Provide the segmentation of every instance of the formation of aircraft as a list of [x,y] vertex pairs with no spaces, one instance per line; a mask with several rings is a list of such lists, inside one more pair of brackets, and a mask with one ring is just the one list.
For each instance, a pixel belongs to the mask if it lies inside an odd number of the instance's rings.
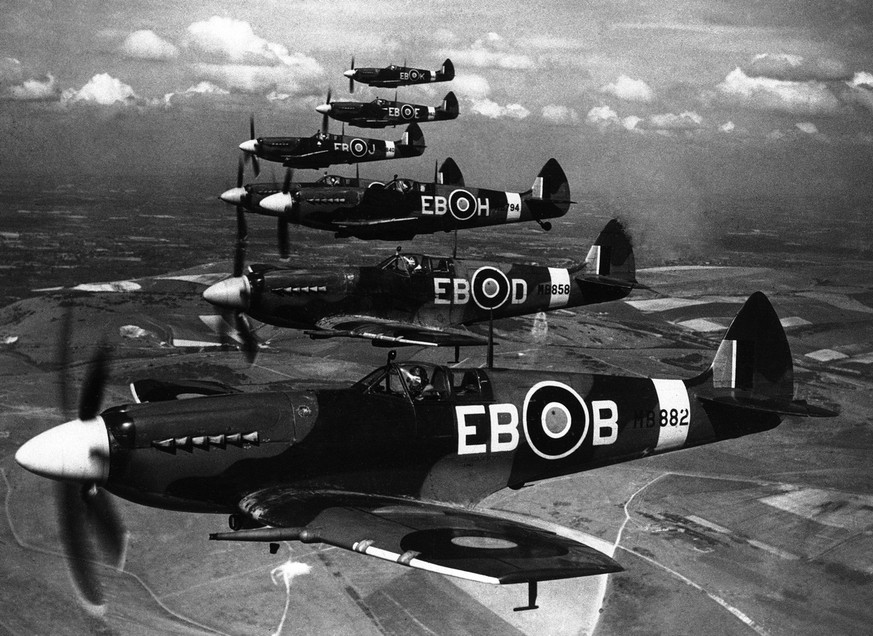
[[[767,297],[758,291],[748,299],[727,331],[708,370],[686,380],[484,368],[457,368],[417,362],[388,361],[349,387],[251,393],[212,383],[134,382],[134,402],[99,411],[108,370],[105,356],[99,354],[83,386],[77,418],[39,434],[20,447],[14,458],[27,471],[63,482],[65,535],[102,537],[96,547],[109,559],[120,558],[124,529],[103,490],[140,504],[179,511],[228,514],[231,531],[211,534],[213,540],[268,542],[274,552],[282,541],[319,542],[407,566],[490,584],[528,583],[528,609],[536,608],[536,583],[542,581],[621,571],[617,561],[580,542],[531,525],[472,510],[470,506],[500,489],[764,431],[777,426],[783,416],[830,416],[834,413],[794,399],[792,358],[783,328]],[[75,561],[79,587],[98,602],[101,598],[91,559]]]
[[403,178],[395,178],[384,184],[372,183],[355,187],[310,187],[288,188],[259,200],[257,208],[247,208],[252,211],[276,216],[289,222],[312,228],[333,231],[337,237],[355,237],[367,239],[407,240],[417,235],[503,224],[534,221],[547,231],[552,228],[547,219],[564,216],[572,203],[567,178],[559,163],[552,157],[540,170],[529,191],[513,192],[466,186],[459,168],[453,160],[447,159],[440,168],[437,180],[426,182]]
[[584,261],[570,268],[494,263],[398,252],[374,266],[355,267],[297,268],[255,265],[247,272],[216,283],[205,290],[204,299],[227,312],[241,312],[261,322],[282,327],[303,329],[313,338],[350,337],[369,339],[375,345],[465,346],[487,344],[487,340],[459,327],[484,321],[616,300],[627,296],[636,284],[634,256],[631,241],[620,223],[614,219],[607,224],[588,251]]
[[453,92],[448,92],[440,105],[435,107],[381,98],[377,98],[369,102],[331,101],[329,93],[325,103],[316,107],[316,111],[337,120],[360,127],[377,128],[407,124],[414,122],[442,121],[456,119],[459,113],[459,106],[457,98]]
[[354,57],[352,57],[349,71],[344,71],[344,76],[349,78],[349,92],[354,92],[354,83],[358,82],[376,87],[391,88],[426,83],[452,81],[455,75],[454,66],[450,59],[446,59],[439,70],[433,72],[429,70],[404,66],[390,65],[382,68],[368,67],[362,67],[356,68]]
[[[148,506],[185,512],[227,514],[231,531],[212,533],[211,540],[267,542],[274,553],[281,541],[320,542],[406,566],[490,584],[528,584],[527,609],[536,609],[537,582],[621,571],[620,563],[578,540],[471,508],[491,493],[542,480],[769,430],[785,416],[826,417],[836,413],[795,399],[792,361],[786,335],[768,299],[760,291],[750,296],[726,332],[708,369],[686,380],[493,368],[493,342],[462,328],[473,323],[624,298],[637,285],[633,249],[622,223],[610,220],[579,265],[568,268],[482,262],[398,251],[375,266],[337,268],[245,267],[246,211],[277,217],[280,254],[288,256],[290,223],[334,232],[336,236],[406,240],[420,234],[534,220],[545,230],[572,205],[567,177],[556,159],[548,159],[527,192],[467,187],[457,163],[447,158],[431,183],[396,177],[383,181],[327,175],[313,181],[295,182],[290,168],[282,183],[242,184],[246,156],[259,172],[258,157],[300,169],[422,155],[425,141],[417,122],[456,119],[459,101],[451,91],[437,108],[378,98],[371,102],[333,102],[328,92],[321,129],[312,137],[259,137],[244,141],[235,186],[220,197],[237,208],[237,241],[232,276],[206,289],[204,299],[220,308],[251,361],[258,348],[248,317],[274,325],[302,329],[313,338],[360,337],[382,346],[488,345],[487,367],[459,368],[417,361],[397,362],[394,350],[385,363],[349,387],[248,392],[200,378],[186,381],[142,380],[132,383],[133,401],[100,411],[109,368],[108,353],[100,348],[84,381],[76,417],[25,442],[15,454],[19,466],[58,483],[59,524],[77,589],[89,604],[103,602],[94,561],[122,562],[125,529],[106,492]],[[354,68],[345,77],[380,88],[453,79],[454,69],[450,59],[436,72],[406,67]],[[328,133],[328,117],[365,128],[410,124],[397,142]]]

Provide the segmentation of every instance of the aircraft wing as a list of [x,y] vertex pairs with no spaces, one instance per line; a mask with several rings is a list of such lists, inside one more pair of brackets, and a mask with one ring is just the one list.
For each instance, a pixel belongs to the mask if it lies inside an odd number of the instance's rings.
[[306,492],[279,486],[252,493],[240,501],[240,508],[250,517],[268,527],[213,534],[210,539],[271,542],[298,540],[307,543],[323,543],[415,568],[485,583],[508,584],[596,575],[622,571],[622,567],[613,559],[581,542],[538,527],[471,510],[415,500],[336,492]]
[[317,324],[318,329],[304,332],[313,338],[351,337],[369,339],[376,345],[459,346],[478,346],[487,345],[487,339],[460,329],[437,329],[400,321],[385,320],[370,316],[334,316],[320,320]]
[[374,218],[358,220],[336,221],[333,224],[338,227],[343,228],[353,228],[368,227],[388,224],[401,223],[411,221],[419,221],[418,217],[393,217],[389,218]]

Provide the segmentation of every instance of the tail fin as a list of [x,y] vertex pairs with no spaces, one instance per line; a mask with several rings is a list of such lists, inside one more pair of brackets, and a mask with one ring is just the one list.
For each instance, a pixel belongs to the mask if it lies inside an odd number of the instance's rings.
[[452,119],[457,117],[459,113],[459,104],[457,98],[454,93],[450,91],[444,98],[440,110],[443,115],[443,119]]
[[732,322],[720,344],[710,368],[700,376],[688,382],[689,386],[701,383],[710,383],[712,394],[701,395],[700,400],[762,412],[804,416],[834,416],[835,412],[809,405],[794,398],[793,362],[786,335],[778,317],[767,297],[760,290],[749,297]]
[[423,150],[426,147],[424,139],[423,131],[417,123],[414,122],[409,125],[404,133],[402,138],[399,143],[403,145],[410,146],[417,149],[419,148]]
[[[546,201],[557,207],[559,212],[558,216],[563,216],[568,210],[571,203],[569,184],[565,173],[556,159],[550,158],[540,171],[535,179],[530,192],[531,199],[527,199],[529,205],[534,201],[539,200]],[[554,213],[548,216],[556,216]]]
[[620,221],[614,219],[609,221],[590,248],[585,260],[584,264],[570,270],[571,272],[580,271],[581,275],[576,278],[589,282],[617,285],[623,287],[632,287],[636,285],[635,270],[635,260],[631,240],[624,227]]
[[450,59],[447,58],[444,62],[440,70],[435,73],[435,81],[451,81],[455,76],[455,70],[453,64]]
[[440,184],[446,185],[461,186],[463,187],[465,184],[463,176],[456,162],[451,158],[447,158],[440,167],[438,175],[438,180]]

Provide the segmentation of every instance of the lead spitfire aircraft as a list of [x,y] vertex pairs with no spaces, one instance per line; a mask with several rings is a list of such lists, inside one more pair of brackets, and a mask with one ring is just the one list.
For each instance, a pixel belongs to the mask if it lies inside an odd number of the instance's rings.
[[261,322],[282,327],[302,329],[313,338],[349,337],[369,339],[376,346],[418,345],[423,346],[466,346],[487,344],[488,340],[459,327],[479,322],[616,300],[627,296],[636,285],[633,249],[629,238],[619,221],[613,220],[607,224],[589,250],[584,261],[568,269],[520,264],[502,264],[397,252],[375,266],[309,269],[256,265],[243,275],[239,253],[235,261],[235,275],[205,289],[203,299],[227,312],[233,312],[228,323],[241,325],[239,311]]
[[[528,583],[528,609],[536,609],[537,582],[621,571],[617,561],[575,539],[470,507],[492,493],[542,480],[773,429],[784,416],[832,416],[836,413],[794,399],[793,360],[779,319],[765,295],[757,291],[745,303],[730,326],[708,369],[687,380],[528,370],[459,368],[412,362],[388,362],[347,388],[287,389],[271,392],[243,392],[214,383],[134,382],[134,402],[99,411],[107,372],[106,355],[98,355],[83,386],[77,418],[41,433],[18,448],[16,462],[37,475],[61,481],[61,535],[73,552],[74,580],[92,605],[103,599],[91,555],[95,547],[120,564],[125,529],[104,490],[139,504],[179,511],[228,514],[231,531],[210,534],[212,540],[267,542],[274,553],[282,540],[326,544],[409,567],[491,584]],[[85,540],[91,533],[102,540],[93,547]]]
[[255,158],[281,163],[285,167],[316,169],[336,164],[347,164],[414,157],[422,155],[426,147],[423,134],[417,123],[411,123],[398,141],[381,140],[351,135],[328,133],[326,124],[311,137],[255,137],[253,123],[251,127],[251,138],[240,144],[239,148],[254,160],[256,177],[260,169]]
[[370,102],[331,101],[330,92],[325,103],[316,107],[317,111],[332,118],[360,127],[379,128],[416,122],[439,121],[457,119],[459,112],[458,100],[452,91],[448,93],[440,106],[433,107],[377,98]]
[[444,162],[435,181],[421,182],[397,177],[386,184],[372,184],[354,188],[308,188],[288,189],[261,199],[255,211],[274,215],[289,222],[313,228],[333,231],[337,237],[356,237],[364,239],[408,240],[416,235],[519,222],[534,221],[548,231],[552,226],[546,219],[564,216],[571,205],[569,185],[565,174],[559,163],[553,157],[540,170],[530,190],[523,192],[510,192],[465,186],[463,177],[456,163],[449,158]]
[[455,75],[454,67],[450,59],[446,59],[440,69],[433,72],[429,70],[404,66],[391,65],[383,68],[367,67],[355,68],[355,57],[351,58],[350,70],[344,71],[344,76],[349,78],[349,93],[354,92],[354,85],[355,81],[375,87],[395,88],[403,86],[427,83],[451,81]]

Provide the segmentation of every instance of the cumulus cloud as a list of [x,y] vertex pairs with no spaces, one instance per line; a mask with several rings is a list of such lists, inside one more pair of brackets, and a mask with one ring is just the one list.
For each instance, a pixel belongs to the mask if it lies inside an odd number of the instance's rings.
[[576,124],[579,120],[579,115],[575,110],[566,106],[553,104],[550,104],[543,107],[541,115],[544,120],[556,124]]
[[63,91],[60,99],[64,102],[86,102],[100,105],[129,104],[136,102],[138,97],[130,86],[107,74],[103,73],[95,75],[80,90],[70,89]]
[[219,16],[214,16],[207,20],[190,24],[183,44],[188,50],[205,56],[212,61],[226,62],[245,65],[277,65],[294,66],[312,73],[321,73],[323,68],[313,59],[300,54],[292,54],[284,45],[268,41],[256,35],[248,22]]
[[291,95],[313,95],[320,94],[322,90],[321,82],[317,81],[305,74],[301,75],[294,67],[278,66],[238,65],[196,64],[191,68],[198,79],[220,85],[232,91],[262,94],[274,91]]
[[703,118],[697,113],[693,111],[686,111],[679,114],[670,113],[662,114],[655,114],[648,117],[645,121],[646,128],[658,130],[695,130],[703,127]]
[[50,73],[42,78],[32,78],[4,89],[0,95],[7,99],[22,101],[53,101],[60,98],[60,92],[56,80]]
[[795,124],[796,128],[805,133],[810,135],[814,135],[819,132],[817,127],[814,123],[810,122],[799,122]]
[[735,124],[731,121],[729,121],[719,126],[719,130],[724,133],[728,133],[733,132],[736,128]]
[[840,61],[821,57],[807,58],[797,55],[780,53],[776,54],[767,53],[756,55],[751,62],[742,69],[748,77],[765,77],[782,80],[800,82],[817,80],[822,81],[847,80],[852,75],[846,65]]
[[160,37],[151,30],[140,30],[132,33],[126,38],[121,47],[122,53],[129,58],[162,61],[170,60],[176,58],[179,53],[178,47]]
[[873,89],[873,73],[865,72],[857,72],[849,82],[850,86],[857,87],[863,87]]
[[501,119],[505,118],[510,119],[520,120],[524,119],[530,115],[530,111],[518,103],[502,106],[487,98],[474,100],[473,101],[470,109],[472,113],[493,119]]
[[165,104],[169,105],[181,99],[192,98],[198,98],[212,96],[225,96],[230,94],[229,91],[208,81],[202,81],[197,84],[190,87],[184,91],[173,93],[169,93],[165,94],[163,100]]
[[483,76],[476,74],[457,74],[452,83],[452,90],[460,97],[466,97],[472,99],[481,99],[487,97],[491,91],[490,83]]
[[606,105],[601,105],[603,106],[594,107],[590,109],[586,116],[586,124],[602,127],[618,123],[619,119],[618,114],[610,107]]
[[616,81],[600,88],[600,92],[612,95],[622,100],[645,103],[653,102],[654,96],[654,92],[645,81],[641,80],[633,79],[625,75],[620,75]]
[[55,78],[50,74],[35,78],[26,76],[22,63],[17,58],[0,58],[0,100],[23,101],[44,101],[55,100],[59,98],[59,91]]
[[728,74],[724,80],[716,88],[718,95],[727,102],[752,109],[780,111],[794,114],[819,115],[837,113],[841,107],[840,101],[823,82],[815,81],[802,82],[782,80],[764,77],[749,77],[741,68],[736,68]]
[[529,70],[535,68],[535,62],[528,56],[517,52],[514,46],[496,33],[491,32],[478,39],[466,48],[443,49],[440,54],[451,58],[457,66],[483,68],[494,68],[516,70]]

